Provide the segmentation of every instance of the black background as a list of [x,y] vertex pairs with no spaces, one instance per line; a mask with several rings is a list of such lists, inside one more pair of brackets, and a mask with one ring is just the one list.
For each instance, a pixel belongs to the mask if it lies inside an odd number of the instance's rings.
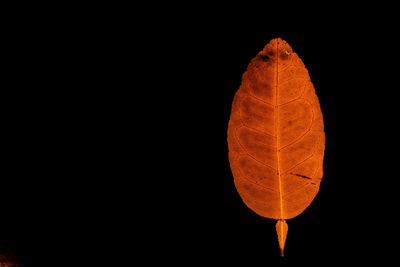
[[[175,80],[185,85],[176,95],[178,107],[173,117],[178,119],[178,126],[174,132],[184,146],[171,163],[176,166],[170,177],[176,182],[177,201],[165,208],[176,210],[176,228],[168,235],[172,241],[180,232],[183,237],[174,251],[187,255],[194,261],[224,263],[240,263],[254,265],[301,264],[322,265],[332,263],[339,264],[346,263],[389,262],[395,258],[396,238],[396,221],[395,179],[389,170],[395,160],[391,153],[395,146],[396,127],[391,124],[395,119],[395,80],[392,73],[396,56],[388,51],[398,42],[380,26],[374,29],[374,21],[363,20],[345,21],[338,14],[330,20],[301,21],[298,25],[295,20],[251,19],[216,20],[206,27],[202,24],[182,40],[183,44],[177,50],[172,49],[172,54],[184,46],[181,64],[177,63]],[[226,133],[233,96],[239,87],[241,77],[251,59],[272,39],[277,37],[286,40],[299,55],[309,72],[321,105],[325,123],[326,143],[324,166],[324,175],[319,193],[310,206],[300,216],[288,221],[289,229],[285,250],[286,258],[280,259],[274,221],[260,217],[246,207],[235,190],[227,156]],[[171,151],[177,148],[174,137]],[[383,22],[388,28],[392,24]],[[171,50],[164,50],[167,55]]]
[[[35,14],[23,20],[9,20],[8,24],[16,27],[10,39],[8,54],[12,59],[7,67],[8,82],[2,98],[4,127],[3,174],[0,198],[4,215],[0,220],[0,248],[18,257],[29,266],[72,264],[115,263],[123,259],[132,264],[142,258],[148,262],[160,261],[181,264],[223,264],[272,265],[388,262],[395,258],[397,233],[396,162],[397,88],[397,44],[390,15],[380,19],[358,11],[365,16],[354,16],[354,11],[336,9],[330,14],[323,12],[295,16],[288,12],[297,10],[293,6],[276,9],[253,6],[249,11],[206,8],[174,13],[152,10],[143,18],[117,9],[103,13],[87,9],[76,13],[73,19],[56,12],[41,16]],[[232,101],[249,62],[270,40],[277,37],[286,40],[303,61],[308,70],[320,102],[325,124],[326,142],[323,178],[318,196],[301,215],[288,221],[289,228],[284,258],[280,258],[274,221],[258,216],[244,205],[236,191],[229,165],[226,135]],[[276,10],[281,10],[282,16],[273,16]]]

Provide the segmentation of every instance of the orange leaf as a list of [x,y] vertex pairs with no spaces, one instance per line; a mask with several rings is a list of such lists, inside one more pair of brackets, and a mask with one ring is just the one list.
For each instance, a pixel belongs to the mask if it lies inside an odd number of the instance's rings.
[[282,256],[288,228],[285,220],[292,218],[302,213],[310,204],[318,192],[322,174],[322,166],[324,154],[325,138],[323,120],[319,102],[307,70],[299,57],[286,42],[279,38],[272,40],[250,63],[242,78],[242,83],[234,98],[228,130],[229,159],[237,190],[245,204],[256,213],[264,217],[278,220],[276,227]]

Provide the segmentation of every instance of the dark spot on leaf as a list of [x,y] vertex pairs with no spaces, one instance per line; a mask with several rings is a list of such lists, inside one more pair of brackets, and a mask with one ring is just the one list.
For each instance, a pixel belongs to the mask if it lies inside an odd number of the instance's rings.
[[311,181],[312,177],[311,179],[310,177],[298,174],[293,174],[299,177],[305,178],[306,179],[310,179]]

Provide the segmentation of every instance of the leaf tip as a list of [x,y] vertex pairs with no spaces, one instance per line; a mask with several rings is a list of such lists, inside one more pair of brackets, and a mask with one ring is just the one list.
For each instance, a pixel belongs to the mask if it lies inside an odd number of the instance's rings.
[[285,242],[286,240],[288,228],[287,224],[285,220],[281,219],[282,220],[278,220],[276,224],[276,231],[278,236],[278,240],[280,249],[280,253],[283,258],[284,252]]

